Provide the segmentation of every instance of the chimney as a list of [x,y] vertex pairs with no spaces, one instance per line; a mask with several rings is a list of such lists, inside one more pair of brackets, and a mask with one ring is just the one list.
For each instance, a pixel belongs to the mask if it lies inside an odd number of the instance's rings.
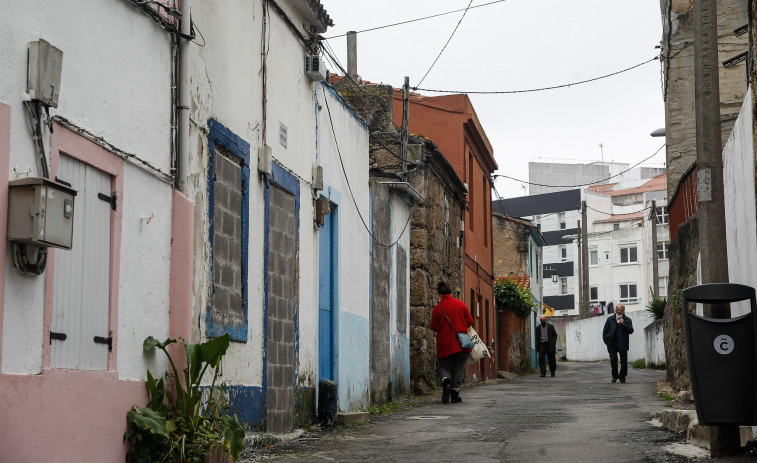
[[360,81],[357,72],[357,54],[356,31],[348,31],[347,34],[347,69],[349,77],[356,81]]

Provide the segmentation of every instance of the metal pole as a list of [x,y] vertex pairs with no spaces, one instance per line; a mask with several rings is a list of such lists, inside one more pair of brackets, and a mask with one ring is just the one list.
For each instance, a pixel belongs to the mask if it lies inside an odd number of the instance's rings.
[[581,319],[588,318],[589,286],[588,241],[587,210],[586,202],[585,199],[582,203],[582,209],[581,232],[580,238],[581,242],[581,256],[582,278],[581,294],[583,302],[579,315]]
[[[728,273],[723,194],[723,175],[719,85],[717,10],[717,0],[695,0],[693,5],[696,138],[697,156],[699,235],[702,283],[725,283],[729,282]],[[740,452],[739,426],[710,426],[710,440],[711,456],[716,457],[734,455]],[[711,318],[730,318],[730,308],[728,304],[705,304],[704,315]]]
[[[576,235],[576,251],[578,251],[578,255],[576,257],[576,261],[578,265],[578,318],[585,318],[581,315],[583,314],[584,299],[583,284],[584,276],[583,269],[581,266],[581,237]],[[581,221],[577,219],[576,224],[576,230],[581,231]]]
[[651,217],[652,249],[652,280],[653,299],[659,299],[659,278],[658,265],[657,236],[656,237],[657,229],[656,201],[654,199],[651,204]]

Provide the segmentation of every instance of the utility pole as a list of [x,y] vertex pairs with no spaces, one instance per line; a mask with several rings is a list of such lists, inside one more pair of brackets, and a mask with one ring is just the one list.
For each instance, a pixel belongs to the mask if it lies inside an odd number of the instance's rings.
[[[699,235],[702,283],[729,283],[728,273],[725,225],[723,193],[723,172],[720,109],[717,14],[717,0],[695,0],[693,6],[695,99],[698,195]],[[738,425],[710,426],[710,440],[711,456],[716,457],[735,455],[740,452],[740,438]],[[726,304],[704,304],[704,316],[711,318],[730,318],[730,306]]]
[[408,135],[409,104],[409,77],[405,75],[403,89],[403,114],[402,123],[401,144],[402,142],[401,151],[401,158],[403,177],[407,169],[407,157]]
[[588,318],[589,288],[588,240],[587,225],[587,209],[586,202],[584,199],[581,204],[581,212],[582,214],[580,239],[582,280],[581,291],[582,306],[579,311],[579,318],[584,319]]
[[578,254],[576,258],[578,269],[578,286],[577,290],[578,294],[578,307],[579,319],[585,318],[583,315],[583,308],[585,304],[584,298],[583,287],[583,278],[582,259],[581,238],[580,234],[581,227],[581,223],[580,219],[577,223],[577,229],[579,233],[576,237],[577,251]]
[[657,235],[656,237],[657,224],[656,201],[652,199],[651,206],[651,217],[652,249],[652,280],[653,299],[659,299],[659,279],[658,264]]

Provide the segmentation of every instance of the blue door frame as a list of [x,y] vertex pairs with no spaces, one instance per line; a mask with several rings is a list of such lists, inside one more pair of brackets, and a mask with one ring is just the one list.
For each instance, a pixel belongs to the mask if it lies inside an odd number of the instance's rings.
[[319,362],[318,373],[319,379],[335,380],[335,324],[336,300],[335,296],[337,283],[335,278],[336,246],[336,206],[332,204],[332,212],[324,217],[324,225],[318,233],[318,245],[319,271],[318,280],[319,290],[318,333],[318,356]]

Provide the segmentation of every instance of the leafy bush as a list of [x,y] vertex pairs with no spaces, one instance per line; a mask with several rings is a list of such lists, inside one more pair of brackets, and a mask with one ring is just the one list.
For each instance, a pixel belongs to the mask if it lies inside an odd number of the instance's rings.
[[646,305],[646,310],[652,314],[655,320],[660,320],[663,318],[665,307],[667,303],[667,299],[665,298],[651,299]]
[[635,369],[645,369],[646,367],[645,360],[646,359],[642,358],[634,361],[631,366]]
[[[132,463],[173,461],[200,462],[214,449],[222,449],[236,460],[243,448],[244,430],[236,418],[228,415],[229,406],[226,398],[224,385],[216,385],[221,359],[228,349],[230,338],[228,334],[201,344],[184,343],[187,367],[181,376],[166,346],[178,342],[172,338],[160,343],[152,336],[144,340],[143,349],[149,351],[157,348],[163,351],[169,359],[171,372],[166,373],[166,378],[155,379],[148,369],[147,376],[147,386],[150,398],[147,407],[134,407],[127,414],[127,430],[123,438],[131,444],[127,456],[127,462]],[[210,387],[201,386],[203,378],[209,367],[213,370],[213,377]],[[167,393],[166,383],[175,387],[175,394]],[[208,398],[203,409],[203,397]]]
[[507,308],[523,319],[527,318],[532,312],[534,306],[536,305],[529,290],[520,286],[511,279],[507,279],[503,281],[497,281],[494,286],[495,299],[498,306],[502,306]]

